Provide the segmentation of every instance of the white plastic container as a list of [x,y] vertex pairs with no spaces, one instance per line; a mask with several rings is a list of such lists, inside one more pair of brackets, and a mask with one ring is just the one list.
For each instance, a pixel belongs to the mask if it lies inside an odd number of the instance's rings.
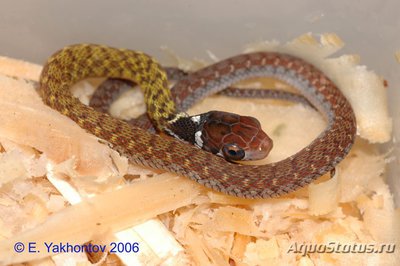
[[[186,58],[208,58],[206,51],[210,50],[220,58],[240,53],[246,43],[274,39],[285,42],[307,32],[316,33],[335,32],[343,39],[346,45],[340,52],[360,55],[362,64],[384,77],[388,82],[390,109],[394,124],[393,131],[394,139],[400,139],[400,89],[400,66],[395,57],[396,51],[400,51],[400,18],[398,14],[400,7],[400,2],[395,0],[377,1],[372,0],[356,1],[320,1],[314,0],[292,1],[268,1],[258,0],[236,1],[229,0],[177,1],[62,1],[39,0],[35,1],[2,1],[0,11],[0,54],[42,64],[52,52],[68,44],[86,42],[107,44],[113,46],[142,50],[155,56],[163,62],[166,57],[159,47],[165,45]],[[393,148],[397,158],[389,164],[390,182],[392,190],[397,196],[397,204],[400,202],[399,160],[400,152],[399,144],[390,142],[382,148]]]

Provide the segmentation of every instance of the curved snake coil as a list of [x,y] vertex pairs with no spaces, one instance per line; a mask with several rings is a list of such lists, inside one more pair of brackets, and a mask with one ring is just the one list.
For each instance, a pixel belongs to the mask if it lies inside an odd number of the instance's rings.
[[196,101],[246,78],[267,76],[277,78],[295,87],[324,115],[328,122],[328,126],[315,140],[302,150],[290,157],[278,162],[261,166],[232,164],[217,156],[213,156],[202,150],[172,138],[165,138],[130,125],[126,122],[97,111],[83,104],[71,95],[70,87],[79,80],[89,77],[100,77],[121,78],[131,80],[140,85],[143,90],[146,98],[158,102],[164,101],[164,104],[147,106],[150,117],[161,127],[176,113],[175,105],[168,101],[171,97],[167,84],[165,72],[151,57],[139,52],[96,45],[75,45],[63,49],[52,56],[46,64],[41,74],[40,83],[45,103],[73,120],[89,132],[111,143],[113,148],[129,158],[132,163],[173,172],[190,178],[206,186],[230,195],[248,198],[263,198],[274,197],[291,192],[308,184],[320,176],[333,169],[348,153],[355,139],[356,123],[353,111],[349,103],[332,81],[310,64],[298,58],[284,54],[265,52],[239,55],[220,62],[193,73],[176,84],[175,88],[177,95],[188,94],[178,104],[185,109]]
[[[299,94],[287,91],[274,89],[240,88],[228,87],[217,93],[217,95],[221,95],[236,98],[267,99],[272,99],[281,100],[294,103],[299,103],[305,106],[315,109],[305,97]],[[89,102],[89,106],[93,107],[95,110],[106,113],[108,112],[112,103],[120,97],[121,93],[125,90],[134,88],[136,84],[128,80],[108,78],[101,83],[94,92]],[[144,114],[126,121],[133,126],[140,127],[155,134],[156,130],[145,112]],[[189,73],[175,67],[163,67],[167,75],[169,81],[174,81],[176,82],[186,77]],[[175,94],[175,87],[173,86],[170,90],[174,102],[181,102],[191,94],[187,91],[180,95]],[[184,112],[188,110],[182,108],[179,104],[175,104],[177,109]]]

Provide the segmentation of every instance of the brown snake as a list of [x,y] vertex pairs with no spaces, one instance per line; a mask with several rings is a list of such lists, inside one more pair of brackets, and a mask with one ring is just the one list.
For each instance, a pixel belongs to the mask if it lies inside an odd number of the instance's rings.
[[[93,45],[78,45],[65,48],[51,57],[45,66],[41,76],[40,83],[45,103],[69,117],[91,133],[107,141],[118,151],[129,158],[130,162],[154,168],[167,170],[190,178],[206,186],[231,195],[248,198],[265,198],[279,196],[303,187],[334,168],[348,153],[354,141],[356,132],[356,123],[353,111],[349,103],[333,82],[314,66],[298,58],[284,54],[264,52],[239,55],[222,61],[195,72],[175,84],[176,95],[184,95],[179,105],[186,109],[199,99],[219,91],[241,80],[252,77],[273,77],[281,80],[298,89],[317,110],[322,113],[328,122],[326,129],[306,147],[290,157],[275,163],[260,166],[232,164],[220,157],[213,156],[202,150],[175,139],[162,137],[139,128],[131,126],[125,122],[95,110],[81,103],[71,95],[69,88],[79,80],[89,77],[107,77],[129,79],[139,84],[147,96],[155,98],[160,96],[149,91],[153,87],[160,89],[167,87],[165,74],[157,63],[149,57],[138,52]],[[169,120],[168,114],[159,113],[158,107],[147,105],[148,109],[162,120]],[[173,112],[174,107],[168,106]]]
[[[242,88],[228,87],[216,94],[220,95],[237,98],[268,99],[273,99],[286,101],[294,103],[298,103],[315,109],[307,99],[302,95],[283,90],[251,88]],[[133,88],[137,85],[128,80],[116,79],[106,79],[97,88],[90,99],[89,106],[93,107],[95,110],[107,113],[109,110],[112,103],[121,95],[124,90]],[[153,133],[157,132],[146,113],[145,113],[137,117],[126,121],[133,126],[140,127]],[[184,78],[186,78],[189,73],[175,67],[164,67],[169,81],[174,81],[176,82]],[[186,91],[183,95],[177,95],[175,91],[175,87],[171,87],[172,98],[176,103],[184,101],[187,96],[191,93]],[[178,104],[176,104],[177,108],[182,111],[188,111]]]

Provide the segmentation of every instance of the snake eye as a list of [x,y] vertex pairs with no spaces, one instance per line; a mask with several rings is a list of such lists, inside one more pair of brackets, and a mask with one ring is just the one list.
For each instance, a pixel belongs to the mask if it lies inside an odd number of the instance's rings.
[[245,151],[236,144],[232,143],[228,144],[225,144],[222,149],[223,154],[225,159],[229,160],[236,161],[243,159],[245,156]]

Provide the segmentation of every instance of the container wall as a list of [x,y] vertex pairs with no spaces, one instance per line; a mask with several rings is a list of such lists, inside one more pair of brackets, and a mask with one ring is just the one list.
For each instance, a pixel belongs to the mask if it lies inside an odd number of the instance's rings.
[[[273,40],[286,41],[306,32],[320,33],[335,32],[347,43],[342,53],[360,53],[363,63],[388,80],[391,110],[394,120],[394,134],[396,139],[400,139],[400,106],[400,85],[399,64],[395,59],[394,53],[400,50],[400,19],[398,15],[400,8],[400,2],[396,0],[376,1],[372,0],[356,1],[325,1],[311,0],[277,1],[253,0],[241,1],[223,0],[215,1],[211,0],[193,1],[184,0],[166,1],[66,1],[41,0],[31,1],[26,0],[14,1],[5,0],[0,3],[0,54],[41,63],[54,51],[68,44],[83,42],[99,43],[145,51],[157,57],[162,61],[165,57],[159,48],[164,44],[180,54],[189,58],[194,57],[207,58],[206,50],[211,50],[220,58],[235,54],[241,51],[246,43],[264,40]],[[399,169],[399,159],[390,164],[391,185],[394,192],[400,194]],[[399,157],[400,153],[399,145],[390,143],[386,147],[395,147],[394,153]]]

